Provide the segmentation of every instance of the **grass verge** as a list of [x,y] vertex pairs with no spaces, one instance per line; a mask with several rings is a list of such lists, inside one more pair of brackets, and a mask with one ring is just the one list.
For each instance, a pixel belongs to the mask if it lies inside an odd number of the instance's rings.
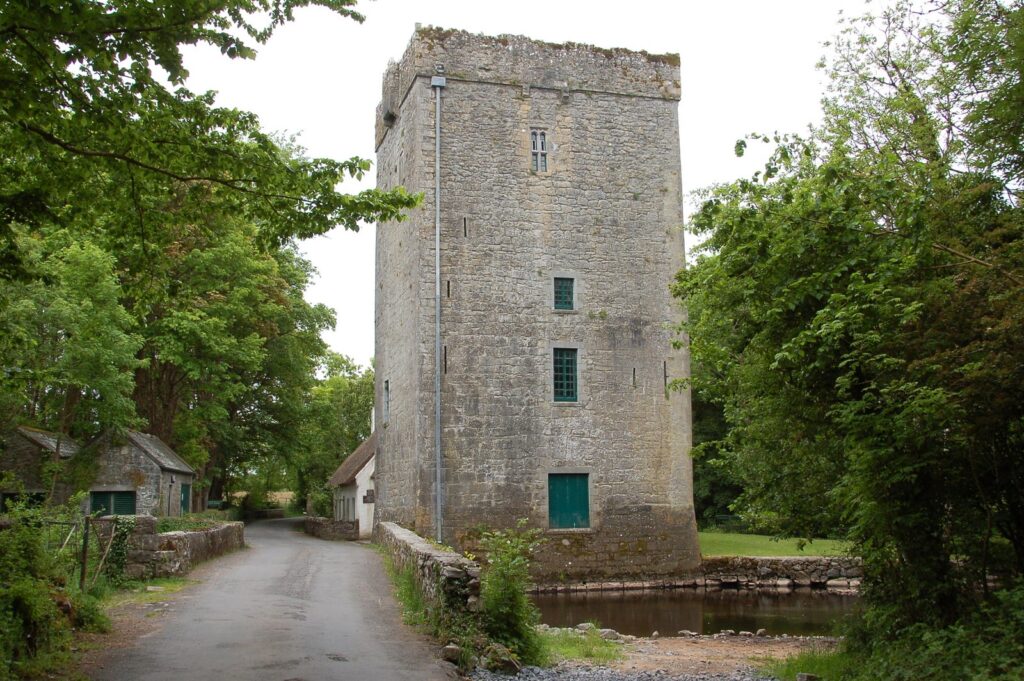
[[624,657],[623,644],[603,639],[597,630],[592,629],[585,632],[581,632],[570,629],[550,629],[541,632],[541,638],[549,664],[554,664],[564,660],[580,661],[596,664],[606,664],[620,660]]
[[110,609],[129,604],[142,604],[159,602],[167,599],[168,595],[178,592],[187,587],[198,582],[184,577],[155,578],[144,582],[130,582],[118,589],[105,590],[97,594],[104,609]]
[[836,681],[847,676],[848,672],[852,671],[853,662],[849,655],[841,651],[830,651],[808,650],[784,659],[762,659],[758,665],[759,670],[781,681],[795,681],[797,673],[808,673],[817,675],[823,681]]
[[835,556],[848,555],[849,545],[845,542],[834,540],[816,539],[801,546],[800,539],[776,539],[770,536],[707,531],[698,533],[702,556],[757,556],[761,557],[784,556]]

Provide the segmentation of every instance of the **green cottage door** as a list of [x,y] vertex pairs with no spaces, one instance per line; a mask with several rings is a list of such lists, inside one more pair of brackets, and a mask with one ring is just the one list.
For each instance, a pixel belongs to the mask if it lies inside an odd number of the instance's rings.
[[549,474],[549,527],[553,529],[582,528],[589,528],[589,503],[588,474]]
[[189,513],[191,510],[191,485],[182,483],[181,488],[180,506],[182,515]]

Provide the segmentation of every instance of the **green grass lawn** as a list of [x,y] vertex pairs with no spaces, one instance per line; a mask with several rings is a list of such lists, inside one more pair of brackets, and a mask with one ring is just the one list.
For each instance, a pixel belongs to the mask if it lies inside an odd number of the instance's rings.
[[820,556],[846,555],[848,545],[844,542],[833,540],[817,539],[805,544],[802,550],[798,547],[798,540],[794,539],[776,540],[769,536],[716,532],[700,532],[699,537],[701,552],[704,556]]

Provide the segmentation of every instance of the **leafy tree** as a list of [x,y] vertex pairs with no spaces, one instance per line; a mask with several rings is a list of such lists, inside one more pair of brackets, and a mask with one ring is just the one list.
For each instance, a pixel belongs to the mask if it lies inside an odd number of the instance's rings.
[[834,56],[825,62],[832,82],[823,125],[807,138],[756,135],[736,145],[740,154],[751,141],[774,145],[765,169],[751,178],[709,189],[691,227],[707,237],[696,266],[679,274],[674,291],[687,302],[693,355],[706,370],[696,380],[721,399],[729,429],[720,444],[721,454],[745,484],[739,503],[749,516],[774,523],[780,532],[814,536],[831,527],[846,526],[865,561],[869,640],[878,643],[915,625],[947,626],[973,613],[993,571],[1010,579],[1024,575],[1024,458],[1024,218],[1019,203],[1019,139],[1014,126],[1023,120],[1019,62],[1024,10],[1020,2],[961,0],[933,6],[903,2],[879,16],[855,20],[834,44]]
[[302,300],[312,269],[293,249],[293,240],[323,233],[337,225],[356,230],[360,221],[391,221],[420,200],[401,189],[344,194],[337,188],[345,178],[362,176],[370,164],[358,157],[344,161],[309,158],[294,142],[267,135],[251,113],[215,106],[213,93],[196,94],[186,90],[181,46],[200,44],[216,45],[228,58],[247,58],[301,7],[316,5],[361,22],[351,0],[191,0],[184,2],[128,0],[55,0],[43,3],[20,0],[0,6],[0,202],[0,325],[7,332],[0,342],[0,408],[5,421],[26,419],[66,432],[91,434],[105,428],[142,424],[178,449],[201,472],[196,494],[222,493],[232,479],[264,474],[281,477],[304,456],[301,434],[311,413],[306,406],[327,349],[319,334],[334,323],[333,312]]
[[[272,242],[321,234],[339,224],[356,230],[359,222],[393,220],[417,201],[400,189],[390,192],[369,189],[356,195],[340,194],[335,186],[348,176],[360,176],[370,165],[357,157],[344,162],[298,157],[262,131],[253,114],[214,106],[212,93],[196,95],[182,87],[187,75],[182,62],[181,45],[208,44],[219,48],[228,58],[254,58],[254,43],[263,43],[302,6],[318,5],[359,21],[363,18],[351,9],[354,0],[191,0],[187,2],[136,0],[56,0],[49,2],[18,0],[0,6],[0,133],[5,149],[14,150],[51,173],[21,178],[11,173],[0,177],[0,214],[22,222],[53,214],[68,197],[61,176],[108,172],[118,203],[127,195],[135,204],[137,183],[144,178],[160,181],[187,196],[214,186],[225,190],[219,199],[260,226],[262,237]],[[80,209],[88,204],[71,193],[71,203]],[[123,219],[142,210],[134,211],[110,210]]]
[[97,434],[101,427],[125,427],[137,421],[131,397],[133,371],[142,364],[135,358],[142,339],[134,332],[133,320],[120,303],[121,289],[114,273],[114,258],[91,242],[76,242],[69,233],[58,232],[43,240],[21,234],[18,241],[26,270],[34,275],[32,279],[10,282],[0,290],[0,361],[5,369],[0,381],[0,402],[3,406],[2,422],[6,427],[21,419],[62,432],[88,437]]
[[326,376],[312,389],[305,419],[302,451],[298,453],[294,462],[296,489],[300,503],[311,497],[318,501],[321,513],[325,512],[323,506],[328,505],[324,494],[325,484],[341,462],[359,446],[371,434],[371,412],[373,408],[374,374],[372,368],[359,367],[349,357],[331,353],[326,360]]

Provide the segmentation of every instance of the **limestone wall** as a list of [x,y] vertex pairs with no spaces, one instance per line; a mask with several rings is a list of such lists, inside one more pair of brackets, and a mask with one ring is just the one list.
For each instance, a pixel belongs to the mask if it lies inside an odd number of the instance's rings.
[[[136,496],[136,513],[140,515],[168,515],[167,489],[163,482],[163,475],[159,466],[142,450],[129,443],[114,445],[107,443],[98,458],[99,464],[96,475],[89,489],[95,491],[134,491]],[[171,496],[170,515],[180,515],[180,483],[170,490]]]
[[393,561],[396,568],[402,570],[411,567],[414,571],[417,582],[431,607],[440,607],[452,612],[475,612],[478,606],[480,566],[459,554],[444,550],[413,533],[391,522],[380,522],[375,526],[374,541],[382,546]]
[[800,587],[810,586],[843,589],[859,587],[863,572],[861,559],[853,557],[710,557],[703,560],[704,579],[707,586],[721,586],[747,588]]
[[359,540],[360,528],[359,520],[351,521],[339,521],[324,517],[308,516],[304,518],[304,531],[308,534],[325,540]]
[[[683,262],[681,176],[678,145],[678,65],[672,60],[634,52],[547,44],[511,36],[493,38],[433,29],[418,31],[401,62],[386,77],[379,142],[378,187],[402,185],[426,197],[407,222],[377,226],[376,375],[378,517],[434,537],[434,458],[434,96],[429,77],[440,65],[448,83],[442,92],[441,177],[442,472],[444,481],[443,541],[461,548],[481,526],[506,529],[525,517],[533,527],[549,528],[549,474],[587,474],[589,490],[589,528],[551,531],[537,566],[548,575],[581,578],[686,574],[700,563],[692,503],[689,393],[667,391],[669,382],[689,376],[687,352],[673,348],[671,325],[682,314],[666,287]],[[551,366],[555,347],[578,349],[578,401],[554,402]],[[572,311],[553,310],[553,277],[569,277],[575,280],[576,306]],[[547,172],[531,170],[530,129],[544,129],[550,146]],[[383,381],[389,382],[388,416],[384,415]]]
[[[244,525],[240,522],[230,522],[215,528],[201,531],[156,533],[157,518],[149,516],[131,516],[134,520],[134,528],[129,539],[125,575],[130,579],[149,579],[157,577],[180,576],[188,573],[196,564],[244,547]],[[94,526],[99,533],[101,545],[105,547],[114,525],[114,517],[107,517],[94,521]]]
[[723,588],[754,589],[786,589],[810,587],[853,593],[859,589],[863,573],[861,559],[852,557],[705,557],[701,567],[690,574],[665,577],[650,576],[642,579],[596,579],[588,581],[553,581],[541,579],[533,590],[540,593],[657,590],[688,588],[715,589]]

